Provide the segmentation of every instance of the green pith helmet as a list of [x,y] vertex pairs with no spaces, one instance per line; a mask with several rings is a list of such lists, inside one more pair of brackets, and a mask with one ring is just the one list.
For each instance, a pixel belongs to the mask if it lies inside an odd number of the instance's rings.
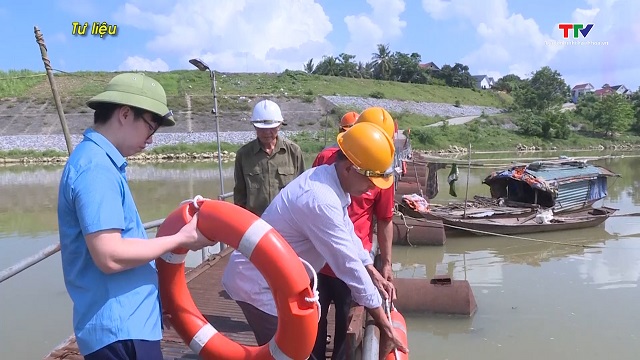
[[163,119],[161,126],[174,126],[175,122],[172,111],[168,109],[167,105],[166,94],[162,86],[155,80],[141,73],[125,73],[115,76],[107,85],[105,91],[93,97],[87,102],[87,106],[95,110],[94,106],[100,103],[109,103],[133,106],[150,112],[157,115]]

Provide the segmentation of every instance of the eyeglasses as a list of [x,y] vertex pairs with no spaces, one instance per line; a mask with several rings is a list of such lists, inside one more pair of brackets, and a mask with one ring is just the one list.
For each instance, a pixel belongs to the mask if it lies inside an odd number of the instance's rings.
[[159,128],[161,126],[157,125],[159,126],[154,125],[151,121],[147,120],[144,116],[141,116],[142,120],[146,123],[149,129],[150,133],[147,138],[148,138],[152,137]]
[[392,171],[382,172],[375,171],[371,170],[364,170],[354,165],[353,166],[353,167],[358,173],[367,177],[378,178],[387,178],[393,175]]

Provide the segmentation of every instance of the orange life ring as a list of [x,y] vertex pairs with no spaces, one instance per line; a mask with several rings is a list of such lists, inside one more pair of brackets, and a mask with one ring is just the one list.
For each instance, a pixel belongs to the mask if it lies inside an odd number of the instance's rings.
[[[396,307],[392,307],[390,314],[390,319],[394,332],[394,334],[407,349],[408,347],[408,338],[406,322],[404,318],[401,313],[397,311]],[[398,350],[396,351],[392,351],[386,356],[385,360],[408,360],[409,358],[408,354]]]
[[267,223],[249,211],[228,202],[197,197],[192,201],[184,202],[166,218],[158,230],[157,237],[175,234],[198,212],[198,228],[204,236],[213,241],[219,241],[237,249],[246,256],[264,276],[272,291],[278,311],[278,327],[275,336],[269,343],[259,347],[238,344],[217,331],[206,319],[196,307],[186,283],[184,263],[188,249],[177,249],[156,260],[163,311],[171,315],[171,323],[184,342],[202,359],[256,360],[281,359],[307,359],[313,348],[318,330],[319,308],[316,291],[310,288],[310,280],[302,261],[281,235]]

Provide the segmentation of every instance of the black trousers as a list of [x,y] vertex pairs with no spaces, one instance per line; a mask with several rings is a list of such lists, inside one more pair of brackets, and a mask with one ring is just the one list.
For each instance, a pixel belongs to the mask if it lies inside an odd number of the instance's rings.
[[326,360],[327,326],[328,322],[327,317],[329,306],[333,300],[335,311],[335,323],[334,348],[332,356],[332,360],[339,360],[346,359],[346,337],[348,326],[348,318],[352,302],[351,292],[348,286],[340,279],[319,273],[317,290],[319,291],[319,299],[321,306],[321,318],[318,327],[318,333],[312,355],[311,360]]
[[163,358],[160,341],[130,340],[121,340],[110,344],[94,352],[84,356],[84,360],[162,360]]
[[278,322],[277,317],[269,314],[259,309],[248,303],[240,301],[235,301],[240,307],[246,319],[254,334],[258,347],[267,344],[274,337],[277,330]]

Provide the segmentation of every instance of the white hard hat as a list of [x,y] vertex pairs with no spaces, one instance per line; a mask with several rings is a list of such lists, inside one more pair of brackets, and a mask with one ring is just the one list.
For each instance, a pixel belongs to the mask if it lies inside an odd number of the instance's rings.
[[279,106],[275,102],[268,100],[263,100],[254,105],[251,121],[253,125],[259,128],[273,128],[277,127],[282,124],[284,120]]

